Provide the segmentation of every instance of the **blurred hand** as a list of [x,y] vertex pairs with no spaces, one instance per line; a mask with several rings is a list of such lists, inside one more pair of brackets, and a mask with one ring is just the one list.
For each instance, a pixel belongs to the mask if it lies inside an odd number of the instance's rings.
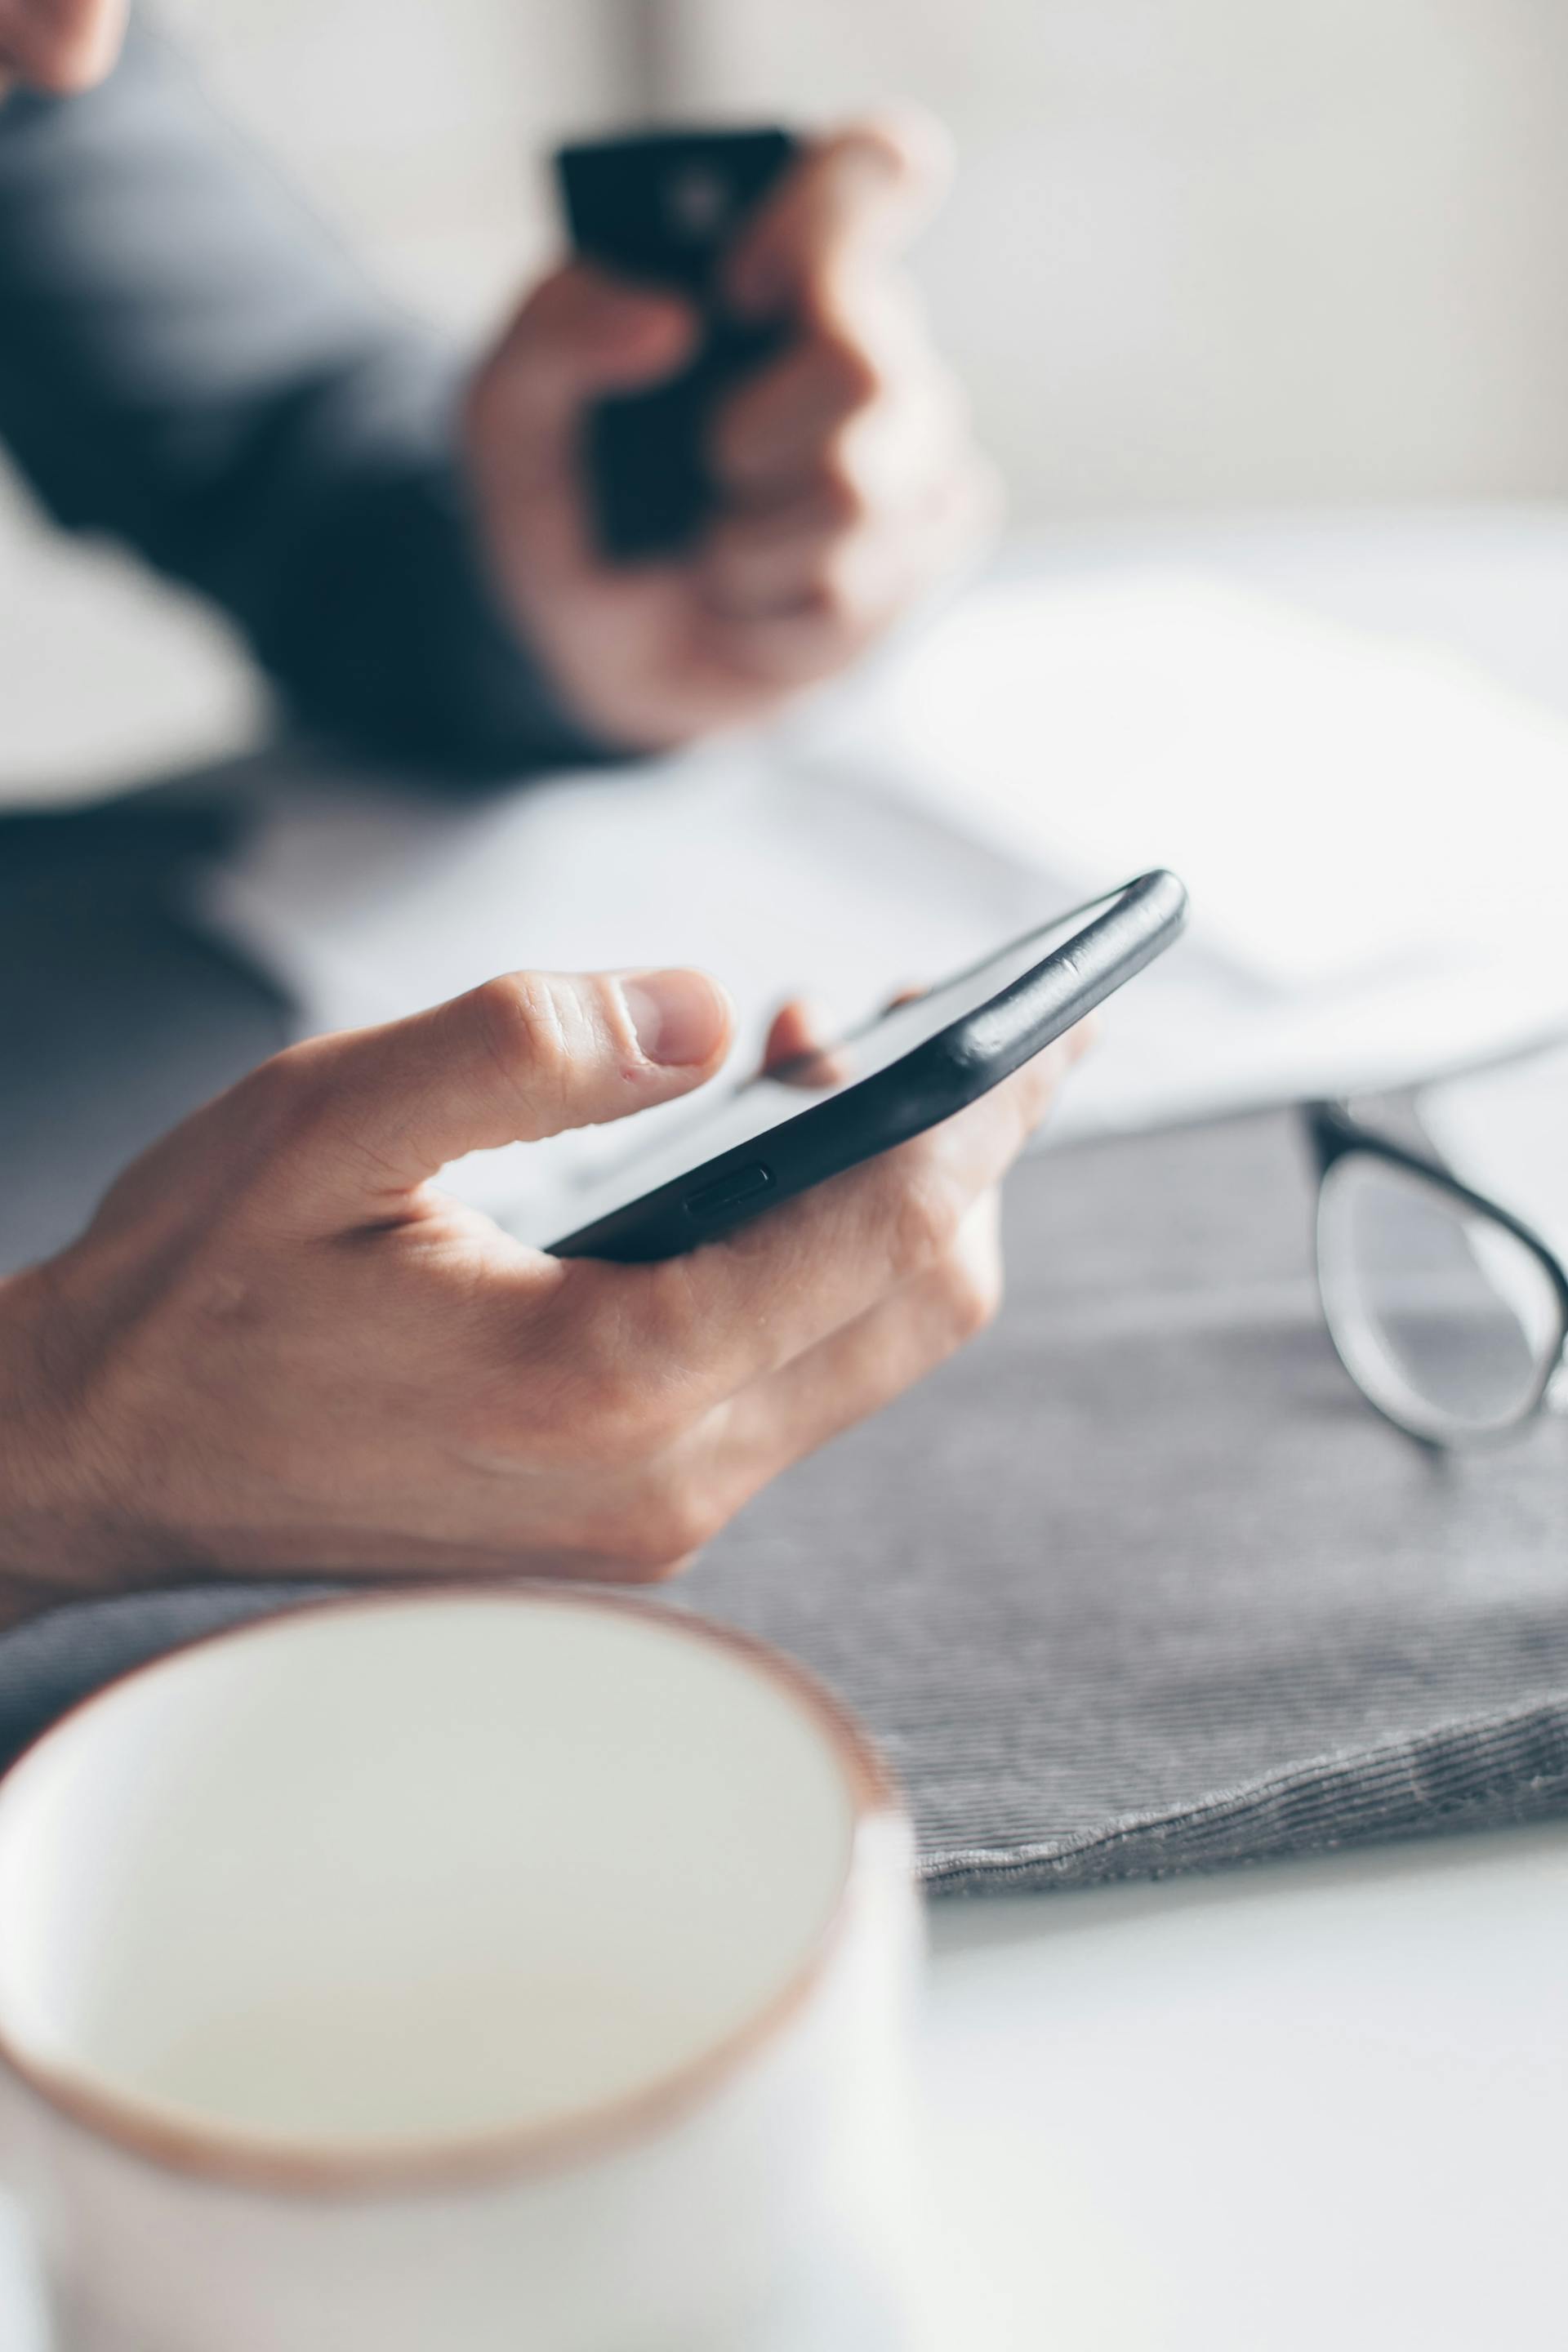
[[128,0],[0,0],[0,105],[15,82],[54,95],[68,95],[91,87],[111,68],[123,37]]
[[[679,1259],[648,1266],[555,1259],[518,1244],[426,1181],[462,1151],[616,1118],[701,1084],[721,1063],[731,1028],[728,999],[700,973],[585,977],[514,974],[400,1024],[321,1038],[281,1053],[177,1129],[120,1179],[87,1234],[55,1260],[0,1286],[0,1612],[15,1618],[63,1600],[217,1572],[657,1577],[680,1563],[779,1470],[916,1381],[988,1318],[999,1295],[994,1190],[1078,1049],[1068,1039],[944,1126]],[[810,1029],[792,1012],[774,1029],[773,1059],[808,1048]]]
[[724,504],[702,542],[684,560],[612,567],[595,551],[580,451],[584,411],[605,394],[652,385],[686,362],[699,326],[681,299],[624,285],[576,262],[556,272],[529,299],[473,383],[464,430],[483,535],[510,609],[581,720],[613,741],[638,750],[672,746],[714,730],[763,719],[792,696],[850,664],[892,620],[984,541],[998,505],[994,474],[973,450],[960,391],[928,343],[912,290],[895,268],[898,249],[938,202],[950,169],[944,134],[925,116],[901,114],[858,124],[807,151],[730,256],[726,291],[738,312],[792,323],[783,354],[736,389],[717,417],[710,453]]

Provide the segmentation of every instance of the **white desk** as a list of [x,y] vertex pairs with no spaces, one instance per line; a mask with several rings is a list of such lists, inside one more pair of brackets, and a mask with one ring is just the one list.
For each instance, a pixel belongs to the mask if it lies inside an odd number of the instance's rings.
[[1464,2352],[1568,2341],[1562,2252],[1568,2193],[1568,1825],[1277,1864],[1224,1876],[942,1907],[935,1913],[932,1981],[923,2055],[936,2199],[945,2214],[926,2352]]

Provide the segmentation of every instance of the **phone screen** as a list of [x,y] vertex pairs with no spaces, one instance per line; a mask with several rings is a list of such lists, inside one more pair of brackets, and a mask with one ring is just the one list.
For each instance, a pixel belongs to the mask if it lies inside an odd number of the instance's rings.
[[755,1141],[790,1119],[875,1076],[994,998],[1072,940],[1124,893],[1117,889],[1056,919],[918,997],[884,1012],[822,1050],[774,1072],[696,1099],[687,1120],[663,1125],[653,1146],[629,1139],[625,1155],[599,1164],[568,1204],[574,1227],[584,1227],[611,1214],[737,1147]]

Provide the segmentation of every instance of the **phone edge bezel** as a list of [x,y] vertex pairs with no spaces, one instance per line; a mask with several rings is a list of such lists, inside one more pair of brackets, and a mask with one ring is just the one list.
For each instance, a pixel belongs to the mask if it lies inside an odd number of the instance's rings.
[[[745,1222],[942,1122],[994,1087],[1096,1007],[1173,943],[1185,923],[1185,887],[1169,869],[1155,868],[1085,903],[1089,908],[1111,900],[1102,913],[1011,983],[888,1066],[769,1129],[545,1245],[545,1254],[560,1257],[595,1256],[624,1263],[653,1262],[721,1238]],[[714,1218],[697,1229],[682,1223],[690,1195],[752,1164],[770,1164],[771,1187],[739,1203],[734,1216]],[[830,1134],[839,1142],[871,1128],[875,1133],[848,1150],[813,1154],[812,1142]],[[966,969],[975,971],[1031,937],[1026,932]],[[650,1246],[629,1250],[604,1245],[633,1238],[640,1225]],[[774,1168],[779,1138],[786,1138],[787,1182]],[[1070,909],[1034,928],[1044,931],[1082,909]],[[869,1120],[845,1116],[847,1105],[872,1115]]]

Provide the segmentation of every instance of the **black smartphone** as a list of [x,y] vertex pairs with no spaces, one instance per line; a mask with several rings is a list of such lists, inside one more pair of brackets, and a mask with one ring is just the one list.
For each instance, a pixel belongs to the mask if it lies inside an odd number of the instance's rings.
[[831,1046],[693,1107],[692,1119],[587,1180],[573,1230],[548,1246],[556,1255],[640,1262],[675,1255],[935,1125],[983,1096],[1171,946],[1185,921],[1186,893],[1173,874],[1158,869],[1050,921],[958,975],[884,1013]]
[[589,419],[587,453],[599,542],[606,555],[623,562],[679,552],[699,534],[716,503],[705,447],[711,412],[725,392],[784,345],[788,324],[742,320],[728,310],[718,292],[719,268],[734,239],[795,157],[798,142],[782,128],[659,132],[567,146],[555,158],[573,245],[580,255],[625,278],[683,293],[700,307],[704,323],[699,350],[678,376],[648,391],[600,402]]

